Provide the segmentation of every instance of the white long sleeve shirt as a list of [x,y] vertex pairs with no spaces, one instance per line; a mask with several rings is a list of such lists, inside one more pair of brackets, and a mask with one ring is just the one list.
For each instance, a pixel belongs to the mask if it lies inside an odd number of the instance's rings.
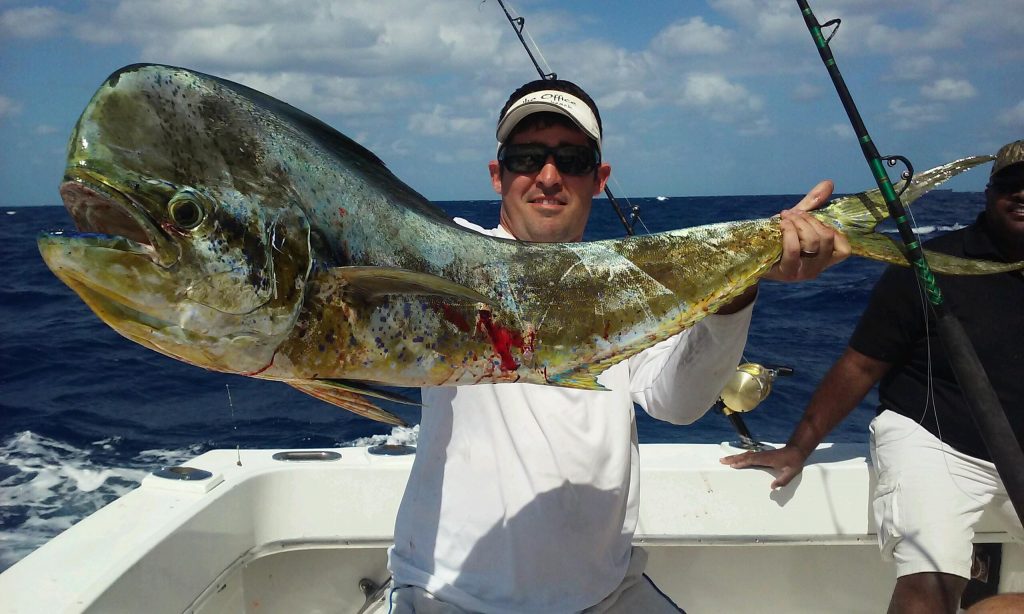
[[[627,570],[638,513],[638,446],[633,403],[637,403],[654,417],[683,425],[697,419],[711,407],[742,356],[753,307],[734,314],[709,316],[690,329],[606,370],[597,379],[608,391],[588,391],[529,384],[505,384],[426,388],[422,392],[423,409],[416,457],[397,517],[394,546],[389,550],[389,565],[396,583],[418,586],[466,610],[493,613],[576,612],[599,602],[620,584]],[[460,223],[495,237],[514,238],[500,227],[488,231],[456,219]]]

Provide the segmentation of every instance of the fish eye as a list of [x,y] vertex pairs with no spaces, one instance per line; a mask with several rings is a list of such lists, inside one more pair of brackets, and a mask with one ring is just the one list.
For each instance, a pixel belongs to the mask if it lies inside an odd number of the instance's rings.
[[185,230],[192,230],[198,227],[202,222],[205,217],[205,212],[193,194],[184,193],[179,194],[172,198],[168,205],[168,212],[172,222],[176,225]]

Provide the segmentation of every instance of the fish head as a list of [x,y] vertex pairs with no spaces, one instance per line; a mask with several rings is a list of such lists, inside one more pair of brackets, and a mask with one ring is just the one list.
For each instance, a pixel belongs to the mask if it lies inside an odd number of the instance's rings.
[[138,65],[121,69],[105,81],[83,112],[69,140],[67,165],[60,195],[79,232],[49,233],[37,241],[46,264],[112,328],[142,345],[184,361],[213,370],[252,374],[269,366],[275,349],[294,328],[312,265],[310,225],[291,193],[278,159],[268,154],[268,144],[261,140],[260,114],[249,101],[215,78],[173,67]]

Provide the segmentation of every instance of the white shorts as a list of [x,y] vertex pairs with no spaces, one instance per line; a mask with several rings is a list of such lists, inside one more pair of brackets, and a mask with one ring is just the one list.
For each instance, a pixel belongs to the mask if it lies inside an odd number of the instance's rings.
[[896,561],[897,577],[923,572],[942,572],[970,579],[974,528],[985,510],[995,513],[1009,533],[1017,540],[1024,540],[1024,532],[993,464],[961,453],[946,445],[916,422],[893,411],[884,411],[870,423],[870,434],[872,462],[878,478],[872,503],[882,557]]

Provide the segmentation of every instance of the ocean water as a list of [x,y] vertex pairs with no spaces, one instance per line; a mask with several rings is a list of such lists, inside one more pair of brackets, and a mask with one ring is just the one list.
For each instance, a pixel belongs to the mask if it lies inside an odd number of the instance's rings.
[[[34,238],[41,232],[73,227],[62,206],[0,209],[0,571],[86,515],[135,487],[148,472],[215,448],[271,448],[324,447],[392,441],[415,442],[417,427],[397,429],[365,420],[279,384],[206,371],[163,356],[123,339],[94,316],[75,294],[51,274],[38,254]],[[798,284],[762,283],[744,359],[794,369],[794,375],[776,380],[772,395],[745,419],[750,431],[762,441],[784,442],[823,373],[841,353],[882,265],[853,257],[813,282]],[[640,207],[639,233],[770,215],[798,201],[799,195],[620,199],[623,208]],[[970,223],[983,205],[982,194],[937,191],[923,197],[914,208],[924,238]],[[736,435],[727,419],[715,410],[691,426],[679,427],[653,420],[640,411],[638,417],[640,442],[736,442]],[[864,442],[875,400],[873,394],[829,437],[829,441]],[[585,240],[621,237],[625,231],[606,200],[597,200]],[[488,227],[496,224],[498,205],[495,201],[439,202],[448,212]],[[419,408],[391,405],[387,407],[414,425],[419,422]]]

